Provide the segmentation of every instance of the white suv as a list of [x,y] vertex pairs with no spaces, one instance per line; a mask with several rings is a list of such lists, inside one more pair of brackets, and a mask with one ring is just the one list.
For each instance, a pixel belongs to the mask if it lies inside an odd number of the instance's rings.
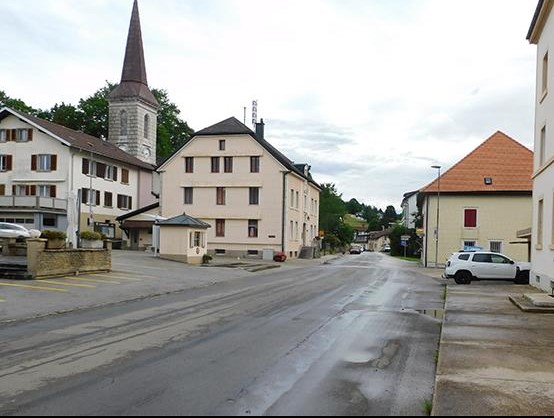
[[529,284],[529,274],[531,267],[530,263],[516,262],[501,254],[491,252],[477,251],[475,252],[462,252],[454,253],[446,264],[445,274],[444,278],[453,278],[457,284],[470,284],[472,280],[487,279],[508,279],[513,280],[517,284]]

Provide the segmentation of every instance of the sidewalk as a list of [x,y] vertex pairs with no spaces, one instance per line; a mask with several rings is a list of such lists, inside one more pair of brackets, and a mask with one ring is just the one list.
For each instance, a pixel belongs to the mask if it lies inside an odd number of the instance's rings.
[[551,352],[554,345],[554,315],[524,313],[509,301],[509,295],[539,292],[530,286],[518,286],[504,282],[483,281],[467,286],[448,285],[445,317],[441,340],[434,401],[433,415],[554,415],[554,357]]

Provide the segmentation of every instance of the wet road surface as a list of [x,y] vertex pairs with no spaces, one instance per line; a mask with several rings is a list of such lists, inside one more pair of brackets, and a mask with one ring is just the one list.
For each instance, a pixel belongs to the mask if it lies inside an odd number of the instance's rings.
[[199,289],[102,308],[19,323],[0,327],[0,415],[380,415],[424,415],[424,402],[432,399],[443,299],[443,285],[419,273],[409,264],[381,254],[365,253],[346,257],[330,264],[285,271],[274,270]]

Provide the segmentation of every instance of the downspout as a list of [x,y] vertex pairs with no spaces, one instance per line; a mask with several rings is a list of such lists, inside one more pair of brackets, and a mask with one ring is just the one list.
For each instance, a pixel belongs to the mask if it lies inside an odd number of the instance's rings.
[[282,252],[285,253],[285,247],[286,219],[286,209],[287,187],[287,176],[290,172],[283,172],[283,183],[282,206],[282,241],[281,245],[282,249]]
[[425,244],[424,248],[425,254],[425,266],[427,269],[428,265],[428,238],[429,224],[428,220],[429,214],[429,196],[425,196],[426,201],[425,222],[425,228],[426,226],[425,235]]

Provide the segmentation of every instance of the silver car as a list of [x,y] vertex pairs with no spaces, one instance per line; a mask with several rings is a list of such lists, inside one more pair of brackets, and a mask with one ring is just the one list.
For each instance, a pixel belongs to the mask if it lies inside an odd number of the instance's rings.
[[18,239],[35,238],[40,236],[40,231],[26,229],[26,228],[16,224],[6,223],[0,223],[0,238],[9,239]]

